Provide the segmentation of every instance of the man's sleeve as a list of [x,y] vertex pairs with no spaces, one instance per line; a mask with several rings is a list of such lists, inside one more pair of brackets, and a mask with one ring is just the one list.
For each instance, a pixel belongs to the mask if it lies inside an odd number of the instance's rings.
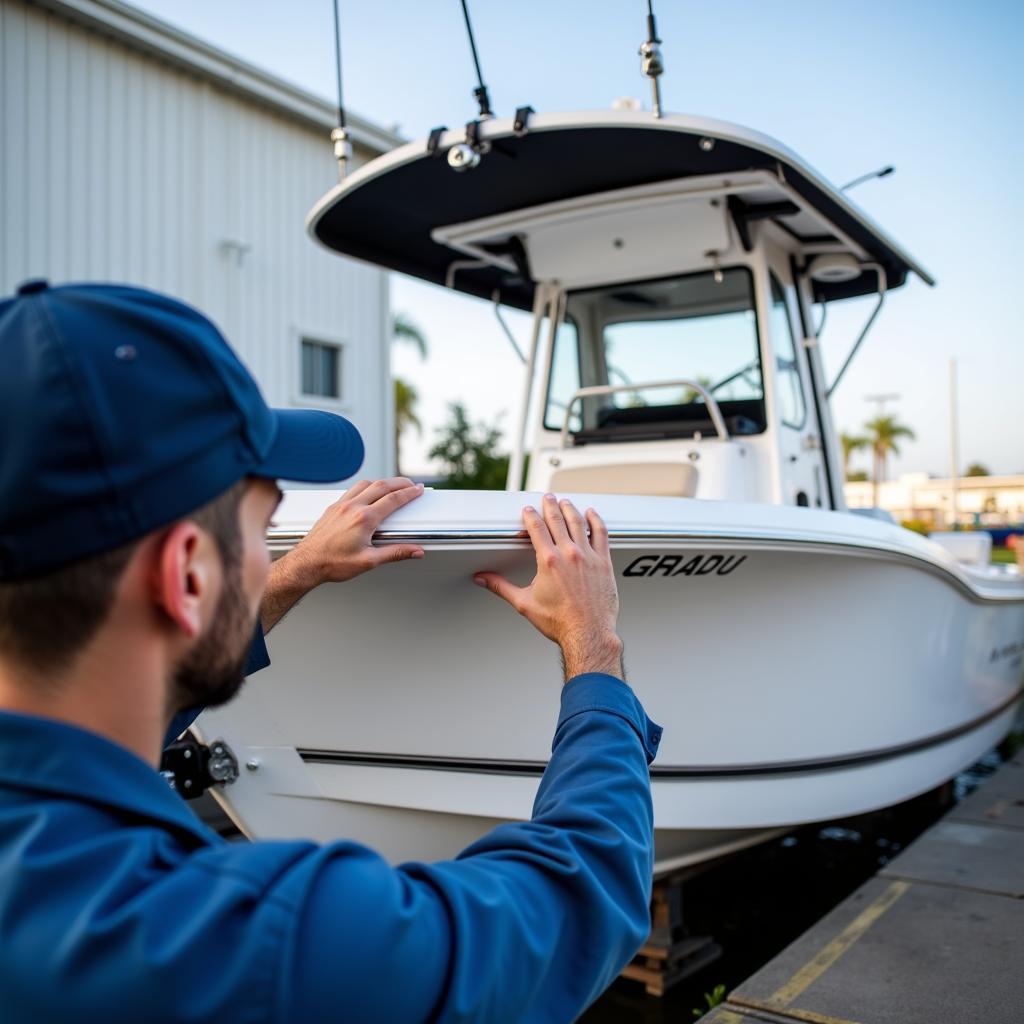
[[[266,644],[261,622],[257,620],[254,636],[248,652],[244,673],[247,677],[269,666],[270,659]],[[196,719],[202,711],[202,706],[184,710],[173,717],[163,744],[165,748],[175,741]]]
[[649,932],[649,904],[653,857],[653,825],[648,765],[662,736],[627,685],[612,677],[591,673],[566,684],[552,754],[538,790],[532,821],[501,825],[449,862],[391,867],[367,849],[348,843],[322,848],[275,886],[277,898],[287,898],[296,915],[282,960],[281,998],[294,1020],[401,1021],[572,1021],[604,990],[639,947]]
[[271,661],[267,648],[261,621],[257,618],[254,636],[248,652],[246,663],[243,674],[247,677],[269,666]]

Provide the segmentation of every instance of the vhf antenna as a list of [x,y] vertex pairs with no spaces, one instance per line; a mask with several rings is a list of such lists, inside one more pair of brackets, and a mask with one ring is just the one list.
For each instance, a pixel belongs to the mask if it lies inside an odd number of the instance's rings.
[[339,6],[339,0],[333,0],[337,103],[337,124],[330,134],[334,149],[334,155],[338,162],[339,179],[343,181],[346,175],[348,163],[352,157],[353,151],[346,125],[346,119],[343,101]]
[[488,90],[483,81],[482,74],[467,4],[467,0],[460,0],[463,12],[469,43],[478,81],[478,85],[473,94],[479,105],[479,116],[480,120],[493,118]]
[[648,39],[640,45],[639,53],[642,58],[641,72],[651,79],[652,89],[652,107],[655,118],[661,119],[662,113],[660,87],[658,79],[665,69],[660,49],[661,40],[658,38],[652,0],[648,0],[647,28],[648,32]]
[[[479,165],[482,155],[490,151],[490,142],[481,138],[480,127],[482,122],[493,118],[488,91],[483,79],[468,8],[467,0],[461,0],[462,7],[470,48],[478,83],[473,94],[479,105],[478,118],[467,123],[464,141],[455,144],[448,150],[447,160],[450,167],[459,173],[475,168]],[[441,130],[436,129],[430,139],[439,139]]]
[[[466,124],[464,140],[450,146],[447,151],[447,162],[452,169],[460,173],[478,167],[483,156],[492,150],[492,142],[482,136],[481,125],[494,117],[487,87],[484,83],[467,1],[460,0],[478,85],[472,92],[479,106],[478,117]],[[521,106],[516,109],[513,125],[513,135],[521,137],[527,134],[530,115],[534,112],[532,106]],[[445,127],[439,127],[432,130],[427,143],[427,154],[438,155]]]

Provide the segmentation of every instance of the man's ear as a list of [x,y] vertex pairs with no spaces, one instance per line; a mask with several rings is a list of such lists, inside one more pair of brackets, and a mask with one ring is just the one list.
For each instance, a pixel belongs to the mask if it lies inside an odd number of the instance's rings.
[[176,627],[187,637],[194,638],[202,632],[206,617],[212,613],[220,582],[219,564],[214,553],[214,545],[206,534],[193,522],[184,520],[170,529],[161,542],[154,570],[153,587],[157,602]]

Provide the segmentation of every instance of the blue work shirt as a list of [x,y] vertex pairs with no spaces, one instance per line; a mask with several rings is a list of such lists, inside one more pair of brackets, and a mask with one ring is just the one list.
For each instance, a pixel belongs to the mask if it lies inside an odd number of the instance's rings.
[[93,1020],[111,1024],[303,1022],[572,1021],[609,984],[647,936],[654,836],[648,771],[661,736],[626,683],[609,676],[590,673],[566,683],[549,763],[541,780],[530,822],[501,824],[451,861],[392,867],[370,849],[352,842],[267,841],[228,843],[201,823],[149,763],[101,736],[58,721],[0,712],[0,1019],[6,1024]]

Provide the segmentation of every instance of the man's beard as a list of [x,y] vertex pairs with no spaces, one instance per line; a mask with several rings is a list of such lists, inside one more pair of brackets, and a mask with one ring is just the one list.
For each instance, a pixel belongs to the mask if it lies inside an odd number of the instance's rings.
[[219,597],[210,629],[176,668],[171,681],[170,700],[172,712],[198,707],[218,707],[228,702],[238,693],[244,678],[244,669],[256,624],[256,617],[250,610],[242,585],[240,557],[224,561],[224,587]]

